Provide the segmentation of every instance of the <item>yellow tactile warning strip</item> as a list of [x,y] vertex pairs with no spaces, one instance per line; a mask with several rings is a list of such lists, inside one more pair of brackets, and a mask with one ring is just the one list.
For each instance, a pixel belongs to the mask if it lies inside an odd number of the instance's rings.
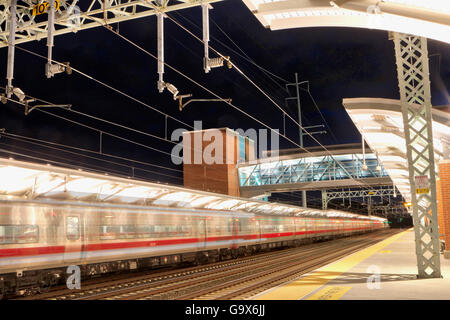
[[311,273],[285,285],[276,288],[255,298],[257,300],[299,300],[310,294],[324,285],[328,282],[335,279],[342,274],[392,243],[396,241],[412,229],[409,229],[388,238],[376,244],[357,252],[337,261],[316,270]]
[[316,293],[310,296],[307,300],[339,300],[347,291],[351,289],[351,287],[349,286],[326,286],[326,287],[322,289]]

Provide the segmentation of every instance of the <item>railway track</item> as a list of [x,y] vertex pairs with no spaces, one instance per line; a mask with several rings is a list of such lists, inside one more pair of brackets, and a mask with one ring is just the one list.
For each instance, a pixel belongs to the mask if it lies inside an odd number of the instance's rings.
[[396,232],[391,230],[385,230],[368,234],[305,245],[299,247],[265,253],[252,256],[194,267],[148,271],[137,274],[119,275],[115,277],[91,279],[82,283],[82,290],[70,290],[66,289],[56,290],[20,299],[85,300],[160,300],[183,299],[245,299],[265,290],[283,283],[363,248],[375,243]]

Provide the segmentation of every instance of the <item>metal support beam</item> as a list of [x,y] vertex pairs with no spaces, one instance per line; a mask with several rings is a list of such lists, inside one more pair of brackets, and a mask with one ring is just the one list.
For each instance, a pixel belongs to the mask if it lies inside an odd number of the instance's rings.
[[302,190],[302,206],[305,208],[307,208],[307,197],[306,190]]
[[54,39],[54,28],[55,6],[55,0],[49,0],[48,19],[48,28],[47,30],[48,34],[47,38],[48,54],[46,69],[46,74],[47,78],[51,78],[53,75],[50,69],[51,69],[52,61],[52,51]]
[[157,66],[158,78],[157,87],[160,93],[162,93],[163,92],[165,87],[164,84],[163,76],[164,72],[164,20],[163,22],[164,17],[162,13],[158,13],[157,16],[157,51],[158,59]]
[[7,78],[6,97],[11,98],[13,92],[13,88],[12,83],[14,72],[14,67],[15,45],[15,39],[16,27],[17,19],[16,21],[17,0],[11,0],[10,5],[10,19],[9,26],[8,49],[7,73]]
[[212,68],[223,67],[225,60],[227,63],[227,67],[231,70],[232,66],[229,56],[222,56],[214,58],[209,58],[209,10],[213,8],[210,4],[206,3],[202,3],[202,28],[203,32],[204,54],[204,60],[203,58],[204,65],[204,69],[205,73],[209,73]]
[[300,146],[303,147],[303,138],[301,113],[301,109],[300,98],[299,90],[298,73],[295,73],[295,77],[296,93],[297,102],[298,114],[299,132],[299,136]]
[[395,187],[389,186],[386,188],[383,187],[375,189],[369,189],[347,190],[329,190],[323,189],[321,190],[322,198],[322,209],[325,210],[327,209],[329,201],[333,199],[342,198],[343,200],[347,198],[350,199],[351,204],[351,198],[361,198],[368,197],[368,211],[369,217],[372,212],[372,208],[371,197],[381,197],[390,196],[395,194]]
[[209,5],[205,3],[203,4],[202,5],[202,23],[204,50],[204,70],[206,74],[210,71],[209,60],[209,9]]
[[[418,272],[419,278],[434,278],[441,277],[440,264],[440,247],[438,229],[436,190],[436,178],[433,141],[432,136],[431,103],[427,43],[426,38],[400,33],[393,33],[396,60],[404,127],[411,192]],[[415,176],[427,176],[429,180],[429,193],[416,193]]]
[[[76,4],[82,1],[76,0],[60,0],[60,4],[57,15],[55,17],[54,22],[58,27],[54,32],[54,36],[70,33],[74,33],[83,30],[100,27],[103,25],[111,25],[115,23],[147,17],[159,13],[166,13],[174,11],[198,6],[204,3],[212,3],[222,1],[220,0],[186,0],[182,2],[176,1],[164,2],[164,7],[156,7],[150,0],[107,0],[109,1],[97,0],[83,1],[86,9],[83,13]],[[48,25],[47,21],[39,20],[32,14],[32,8],[36,1],[32,0],[22,0],[20,5],[17,6],[17,14],[16,45],[27,42],[39,40],[47,37],[48,33],[47,29]],[[8,45],[8,31],[5,26],[9,16],[9,1],[0,1],[0,47],[4,47]]]
[[321,191],[322,199],[322,210],[327,210],[328,201],[327,200],[327,195],[326,190],[322,189]]
[[46,68],[46,77],[49,78],[53,77],[55,74],[64,72],[66,69],[66,67],[60,64],[52,64],[52,51],[54,44],[55,20],[55,13],[56,9],[55,4],[55,0],[49,0],[48,18],[47,39],[48,52]]

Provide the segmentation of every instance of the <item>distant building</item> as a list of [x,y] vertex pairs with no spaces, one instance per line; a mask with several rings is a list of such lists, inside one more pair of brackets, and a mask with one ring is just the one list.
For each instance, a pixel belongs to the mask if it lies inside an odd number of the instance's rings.
[[221,128],[219,129],[212,129],[193,131],[183,133],[183,166],[184,186],[190,188],[206,191],[215,192],[232,196],[239,196],[239,185],[237,172],[236,168],[238,163],[250,161],[255,159],[255,150],[254,141],[245,136],[240,135],[235,131],[228,128]]

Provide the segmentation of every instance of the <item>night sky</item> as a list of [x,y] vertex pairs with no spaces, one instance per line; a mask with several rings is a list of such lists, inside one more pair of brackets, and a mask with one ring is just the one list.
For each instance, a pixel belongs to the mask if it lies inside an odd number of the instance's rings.
[[[273,31],[264,28],[240,0],[229,0],[214,4],[210,14],[211,46],[225,54],[282,106],[287,95],[284,81],[264,73],[234,52],[244,53],[262,67],[288,81],[294,81],[294,72],[298,72],[301,80],[309,80],[311,92],[334,135],[330,134],[316,136],[323,145],[360,142],[360,135],[342,106],[342,98],[361,97],[399,98],[393,43],[385,31],[343,28],[310,28]],[[203,128],[226,127],[234,129],[262,128],[259,124],[223,103],[193,103],[181,112],[169,92],[159,93],[156,86],[157,77],[156,60],[142,52],[104,28],[97,28],[55,37],[54,60],[70,62],[72,66],[150,105],[192,125],[194,120],[203,120]],[[45,77],[45,60],[16,49],[14,85],[20,87],[26,94],[59,104],[72,104],[73,109],[156,135],[165,137],[163,116],[74,72],[70,75],[60,73],[50,80]],[[224,67],[213,69],[208,75],[203,72],[203,45],[169,20],[165,18],[165,61],[224,98],[232,98],[234,104],[272,127],[282,129],[282,113],[235,70]],[[7,132],[97,151],[99,147],[99,133],[35,111],[25,117],[22,106],[9,102],[0,106],[0,128],[6,128]],[[130,175],[130,169],[91,159],[2,138],[0,148],[93,169]],[[432,105],[449,105],[448,85],[450,80],[450,46],[429,39]],[[166,155],[106,136],[103,141],[103,152],[178,169]],[[156,16],[113,25],[124,36],[156,55]],[[67,111],[54,109],[48,111],[170,153],[173,145],[95,121]],[[182,94],[191,93],[196,98],[215,98],[166,67],[164,79],[177,87]],[[201,11],[199,7],[168,14],[201,37]],[[323,123],[308,94],[302,91],[303,124],[307,126]],[[137,170],[136,177],[181,184],[181,180]],[[46,56],[46,38],[19,46]],[[291,122],[287,127],[287,136],[298,142],[298,128]],[[139,165],[143,168],[181,177],[181,173]],[[169,137],[172,130],[182,126],[169,119]],[[296,107],[293,103],[285,110],[296,118]],[[0,53],[6,75],[6,47]],[[282,139],[281,148],[291,148],[296,146]],[[215,25],[216,23],[239,47],[235,46]],[[317,145],[310,139],[305,138],[305,146]]]

